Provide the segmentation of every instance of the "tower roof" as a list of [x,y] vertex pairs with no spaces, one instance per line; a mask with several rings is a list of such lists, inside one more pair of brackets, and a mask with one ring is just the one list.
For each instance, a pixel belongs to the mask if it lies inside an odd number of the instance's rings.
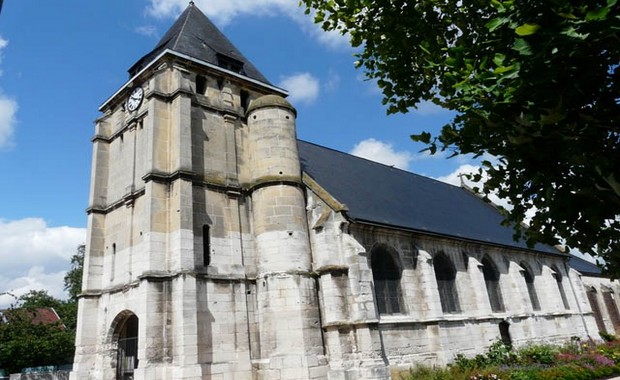
[[139,60],[128,70],[131,78],[137,74],[163,52],[167,49],[239,74],[266,84],[271,84],[254,66],[198,8],[195,4],[191,1],[188,6],[158,43],[154,49]]

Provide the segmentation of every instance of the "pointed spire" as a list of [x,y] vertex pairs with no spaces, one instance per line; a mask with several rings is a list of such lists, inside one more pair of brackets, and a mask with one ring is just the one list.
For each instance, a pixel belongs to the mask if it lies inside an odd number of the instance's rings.
[[267,84],[271,84],[254,66],[200,10],[191,0],[188,6],[162,38],[153,50],[136,62],[129,70],[130,77],[132,77],[154,60],[159,54],[168,49],[193,58],[237,73]]

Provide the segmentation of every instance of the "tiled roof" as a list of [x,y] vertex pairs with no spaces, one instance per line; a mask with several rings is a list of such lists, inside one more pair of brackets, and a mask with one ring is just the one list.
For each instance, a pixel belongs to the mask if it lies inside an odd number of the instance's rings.
[[[334,198],[348,207],[346,217],[355,222],[367,223],[472,241],[521,249],[529,249],[524,241],[514,241],[513,236],[513,229],[501,224],[503,217],[496,208],[465,189],[451,185],[429,178],[303,141],[297,141],[303,171],[313,179]],[[543,253],[560,254],[554,247],[538,243],[532,249]]]
[[[0,314],[3,318],[0,318],[0,322],[10,323],[12,318],[14,318],[14,315],[27,315],[30,320],[31,317],[31,323],[35,325],[44,324],[50,324],[60,322],[60,318],[56,312],[54,308],[48,307],[38,307],[40,308],[28,309],[17,309],[1,310]],[[22,312],[26,313],[28,314],[15,314]]]
[[254,67],[228,39],[191,1],[190,4],[158,43],[154,49],[143,57],[128,70],[131,78],[154,60],[159,54],[168,49],[220,67],[227,68],[224,64],[236,61],[242,64],[239,74],[266,84],[270,84],[268,80]]

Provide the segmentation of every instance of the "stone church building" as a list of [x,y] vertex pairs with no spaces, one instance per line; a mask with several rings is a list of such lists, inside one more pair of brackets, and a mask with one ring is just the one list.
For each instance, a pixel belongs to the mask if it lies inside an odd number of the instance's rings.
[[[87,249],[72,379],[238,379],[389,379],[392,370],[405,369],[417,363],[445,365],[458,353],[471,354],[482,352],[497,338],[517,345],[534,340],[563,341],[574,336],[598,338],[599,327],[581,273],[568,265],[569,257],[551,246],[537,245],[532,249],[512,239],[512,229],[502,226],[498,211],[467,190],[296,139],[296,109],[285,99],[287,92],[274,86],[250,63],[192,2],[157,45],[129,69],[129,80],[101,106],[93,141],[92,181],[89,201]],[[611,303],[616,304],[615,292],[610,291]],[[606,320],[608,331],[616,327]]]

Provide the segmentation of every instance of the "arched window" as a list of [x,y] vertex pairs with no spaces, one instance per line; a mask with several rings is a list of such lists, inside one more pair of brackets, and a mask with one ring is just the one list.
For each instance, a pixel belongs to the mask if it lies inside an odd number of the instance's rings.
[[483,274],[486,288],[492,311],[495,312],[501,312],[505,311],[500,285],[500,274],[493,262],[487,257],[482,260],[483,270]]
[[528,293],[531,303],[533,310],[537,311],[541,309],[535,285],[534,277],[528,266],[524,263],[521,263],[521,267],[523,268],[522,276],[523,275],[527,288]]
[[560,271],[555,267],[552,268],[553,272],[553,276],[556,282],[563,305],[566,310],[570,309],[569,305],[564,288],[563,283],[563,279]]
[[507,321],[503,321],[499,323],[500,338],[501,336],[502,343],[510,348],[512,348],[512,341],[509,329],[510,325]]
[[460,312],[460,308],[455,280],[456,278],[456,271],[450,259],[443,253],[438,253],[433,260],[433,265],[439,293],[443,313],[456,313]]
[[373,248],[371,255],[371,266],[373,274],[374,286],[375,294],[377,302],[377,307],[380,314],[390,314],[401,313],[401,292],[400,288],[401,270],[396,262],[396,253],[384,245],[380,245]]
[[620,314],[616,303],[614,297],[613,291],[611,289],[607,289],[602,292],[603,298],[604,303],[608,311],[609,316],[615,331],[617,334],[620,330]]
[[600,332],[607,333],[606,329],[601,312],[600,306],[598,300],[597,293],[596,289],[592,287],[587,291],[587,295],[592,311],[594,317],[598,328]]

